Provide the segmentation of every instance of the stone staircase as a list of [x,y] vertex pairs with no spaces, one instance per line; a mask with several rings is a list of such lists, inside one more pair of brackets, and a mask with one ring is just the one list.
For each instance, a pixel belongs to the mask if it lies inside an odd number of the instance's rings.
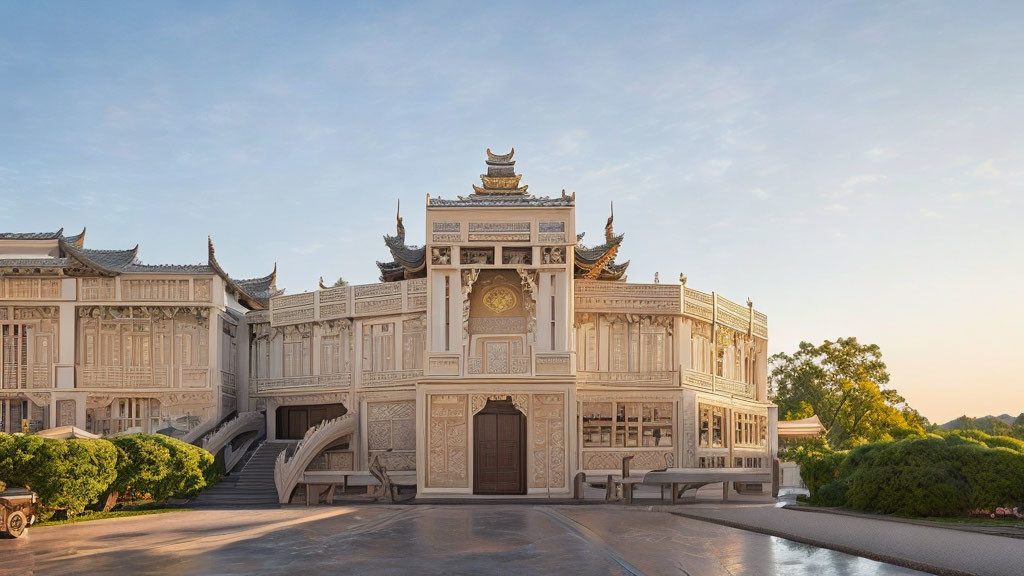
[[265,442],[258,447],[241,469],[225,477],[213,487],[206,490],[190,501],[189,506],[197,508],[251,507],[278,506],[278,495],[274,478],[275,463],[279,453],[290,445],[286,442]]

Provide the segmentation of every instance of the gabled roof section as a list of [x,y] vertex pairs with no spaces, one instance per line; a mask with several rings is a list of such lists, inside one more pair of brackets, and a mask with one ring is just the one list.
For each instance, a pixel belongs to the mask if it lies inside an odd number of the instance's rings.
[[425,246],[408,246],[405,242],[406,232],[400,212],[400,202],[396,216],[396,232],[395,236],[385,235],[383,240],[394,258],[392,262],[377,262],[377,266],[381,271],[380,281],[386,282],[426,277]]
[[79,247],[83,247],[85,238],[86,230],[83,226],[82,232],[77,235],[71,236],[67,236],[63,237],[64,242]]
[[590,248],[582,244],[583,234],[579,235],[577,239],[578,243],[574,253],[574,273],[576,278],[592,280],[598,280],[621,281],[625,280],[625,273],[630,261],[619,264],[615,264],[615,258],[624,237],[624,234],[615,234],[613,225],[614,219],[613,205],[605,227],[605,243]]
[[473,186],[474,194],[467,196],[459,196],[455,199],[428,198],[428,207],[569,207],[574,205],[575,195],[568,196],[563,189],[561,197],[537,197],[527,193],[528,185],[519,186],[522,174],[515,174],[514,147],[508,154],[494,154],[487,148],[486,159],[487,173],[480,175],[483,186]]
[[208,236],[208,265],[214,272],[223,279],[229,292],[235,295],[239,302],[253,310],[264,310],[268,308],[269,298],[285,292],[276,288],[276,281],[277,267],[275,262],[273,271],[264,277],[249,279],[234,279],[229,276],[220,265],[216,258],[212,238]]
[[73,260],[104,275],[115,275],[124,272],[126,267],[137,262],[138,245],[131,249],[121,250],[98,250],[83,248],[62,239],[58,241],[62,252],[66,254]]

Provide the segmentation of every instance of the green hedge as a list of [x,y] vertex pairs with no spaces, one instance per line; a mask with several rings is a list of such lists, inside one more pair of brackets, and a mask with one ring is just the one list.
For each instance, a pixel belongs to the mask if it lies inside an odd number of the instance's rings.
[[0,434],[0,481],[10,486],[27,486],[38,493],[43,507],[50,511],[63,510],[71,517],[112,494],[134,492],[162,502],[171,497],[187,498],[194,495],[217,480],[218,476],[212,455],[202,449],[163,435],[136,434],[106,439],[75,439],[65,440],[45,439],[37,436]]
[[949,516],[965,514],[973,510],[992,510],[998,508],[1024,505],[1024,453],[1010,448],[1013,444],[996,437],[983,438],[976,435],[951,434],[944,437],[919,438],[860,446],[847,452],[823,452],[807,456],[801,464],[801,475],[811,492],[810,500],[813,504],[845,507],[872,512],[913,516]]

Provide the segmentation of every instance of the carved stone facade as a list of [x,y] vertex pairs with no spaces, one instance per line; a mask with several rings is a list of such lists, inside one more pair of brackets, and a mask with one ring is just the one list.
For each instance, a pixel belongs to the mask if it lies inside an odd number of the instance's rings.
[[[574,473],[618,471],[624,457],[633,457],[633,470],[698,466],[720,457],[729,465],[770,460],[771,445],[762,443],[762,427],[774,414],[767,398],[767,318],[752,307],[687,287],[685,275],[677,283],[626,283],[627,262],[615,263],[624,235],[614,233],[612,214],[604,226],[603,244],[584,244],[575,222],[575,195],[530,196],[514,171],[513,154],[487,154],[487,173],[471,195],[448,200],[428,197],[423,245],[408,242],[401,213],[396,216],[394,235],[384,236],[390,260],[379,261],[380,283],[326,287],[314,292],[271,297],[267,310],[248,312],[249,360],[248,396],[251,407],[266,406],[269,420],[280,406],[314,406],[343,400],[350,411],[360,410],[358,431],[350,447],[314,461],[320,473],[343,470],[351,455],[355,473],[369,473],[365,468],[375,457],[396,474],[415,472],[418,490],[426,493],[470,495],[477,491],[478,452],[487,449],[475,429],[493,415],[508,418],[509,429],[522,430],[522,493],[567,495]],[[719,454],[703,454],[697,444],[700,433],[699,403],[721,407]],[[202,292],[194,282],[192,295],[199,301]]]
[[277,294],[275,273],[259,279],[240,280],[230,277],[217,261],[210,241],[206,264],[172,265],[144,265],[138,258],[138,247],[124,250],[96,250],[85,245],[85,233],[67,237],[62,230],[54,233],[0,233],[0,405],[0,431],[21,430],[21,420],[29,420],[31,430],[70,425],[101,434],[162,431],[178,437],[199,426],[210,425],[234,409],[247,388],[239,363],[248,347],[246,331],[238,332],[239,319],[249,310],[266,308],[268,298]]

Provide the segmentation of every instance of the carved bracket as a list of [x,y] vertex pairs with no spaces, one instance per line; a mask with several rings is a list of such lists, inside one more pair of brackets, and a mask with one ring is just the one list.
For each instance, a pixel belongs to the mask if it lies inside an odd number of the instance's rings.
[[536,271],[528,270],[521,267],[516,269],[520,276],[523,290],[525,296],[524,301],[524,307],[527,317],[527,335],[528,343],[534,343],[536,330],[537,318],[536,289]]
[[525,415],[528,415],[528,402],[529,396],[526,394],[508,394],[498,393],[488,395],[476,394],[471,396],[471,415],[474,415],[482,410],[486,405],[489,400],[502,401],[511,398],[514,407]]
[[470,296],[473,285],[479,276],[480,272],[480,268],[472,268],[474,269],[463,270],[461,277],[463,304],[463,320],[462,324],[463,332],[463,341],[469,343]]

